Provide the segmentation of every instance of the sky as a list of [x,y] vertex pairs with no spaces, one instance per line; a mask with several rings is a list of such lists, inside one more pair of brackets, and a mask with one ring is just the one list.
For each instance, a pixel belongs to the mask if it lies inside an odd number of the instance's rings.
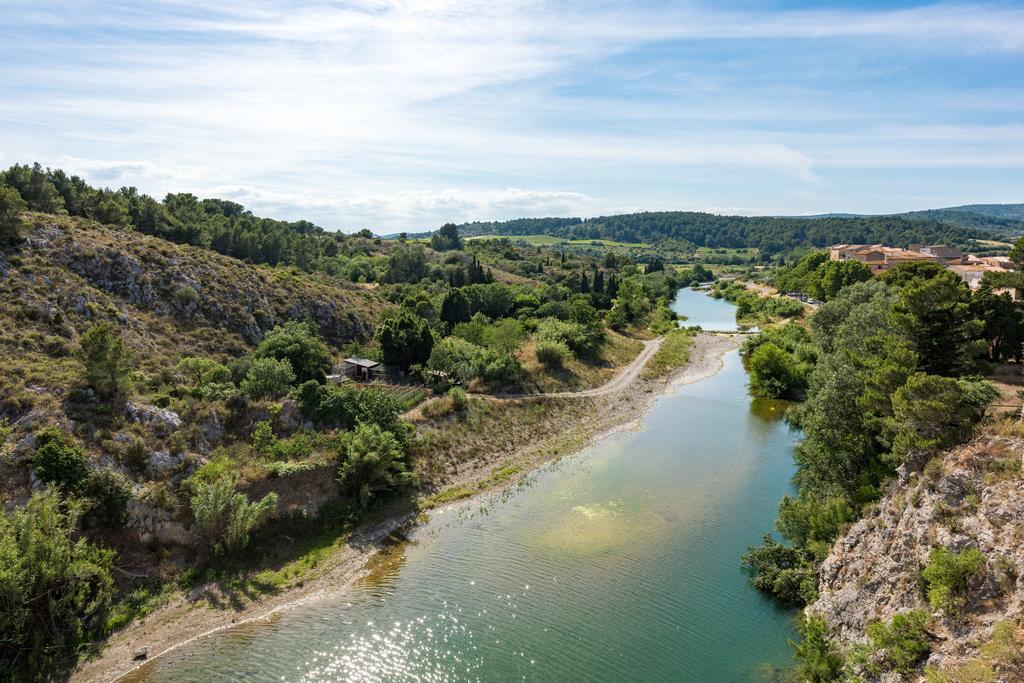
[[132,185],[159,198],[174,191],[233,199],[260,215],[313,221],[329,229],[390,231],[435,229],[440,223],[539,216],[588,216],[644,210],[695,210],[740,214],[886,213],[970,203],[1024,202],[1024,2],[942,3],[777,1],[683,2],[576,0],[354,0],[339,2],[150,0],[146,2],[0,0],[0,167],[31,161],[77,173],[96,186]]

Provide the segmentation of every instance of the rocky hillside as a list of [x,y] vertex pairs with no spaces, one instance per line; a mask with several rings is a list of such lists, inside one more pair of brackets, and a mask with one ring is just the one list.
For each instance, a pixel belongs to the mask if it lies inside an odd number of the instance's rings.
[[[162,389],[182,356],[198,356],[227,362],[246,353],[274,326],[289,320],[311,321],[336,352],[342,343],[368,341],[383,303],[374,289],[343,282],[330,282],[286,269],[253,266],[215,253],[76,218],[29,213],[23,242],[0,253],[0,438],[0,489],[5,510],[23,504],[33,486],[25,462],[32,451],[34,435],[48,424],[82,437],[97,467],[114,460],[141,459],[142,479],[162,480],[167,471],[179,469],[188,452],[215,446],[226,429],[215,415],[181,413],[170,410]],[[138,395],[113,413],[78,390],[80,366],[74,355],[80,337],[90,326],[103,321],[114,324],[133,353]]]
[[67,386],[66,360],[77,336],[92,323],[105,320],[118,324],[145,371],[166,367],[186,353],[225,357],[239,354],[260,340],[266,332],[285,320],[312,320],[325,340],[334,344],[368,340],[382,303],[373,291],[350,283],[331,282],[287,270],[251,265],[207,251],[80,219],[31,213],[23,244],[0,254],[0,370],[0,416],[13,417],[35,402],[32,395],[47,394],[48,387]]
[[[1022,542],[1024,511],[1024,427],[1013,418],[1004,418],[971,442],[939,456],[919,472],[905,472],[876,507],[839,539],[821,568],[819,598],[807,611],[822,616],[846,657],[850,674],[881,681],[920,680],[927,674],[927,681],[1024,681],[1024,633],[1021,628],[1024,611],[1024,546]],[[924,626],[919,646],[907,646],[913,637],[903,632],[899,647],[868,627],[874,623],[891,624],[894,615],[919,613]],[[964,558],[982,556],[971,567],[966,560],[959,563],[960,572],[927,572],[926,567],[939,564],[935,549],[948,549],[947,557]],[[951,591],[943,593],[935,587],[948,583]]]

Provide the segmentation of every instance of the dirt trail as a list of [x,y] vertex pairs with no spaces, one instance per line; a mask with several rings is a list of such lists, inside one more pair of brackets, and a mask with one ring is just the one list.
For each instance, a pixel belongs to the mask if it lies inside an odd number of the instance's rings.
[[486,394],[471,394],[475,397],[486,398],[494,400],[517,400],[533,398],[563,398],[604,396],[622,390],[637,380],[649,360],[659,349],[664,339],[663,336],[650,340],[645,340],[643,350],[611,380],[602,386],[585,390],[527,394],[504,394],[500,395]]

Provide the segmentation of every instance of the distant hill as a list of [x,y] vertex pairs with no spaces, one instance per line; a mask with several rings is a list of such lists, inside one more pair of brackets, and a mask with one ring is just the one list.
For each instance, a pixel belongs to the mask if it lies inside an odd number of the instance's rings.
[[915,217],[893,216],[762,217],[726,216],[695,212],[648,212],[590,218],[554,218],[522,219],[500,222],[480,222],[463,224],[459,230],[466,236],[490,234],[511,236],[520,235],[545,234],[567,239],[656,243],[667,239],[688,242],[698,247],[725,248],[757,247],[766,256],[787,252],[799,247],[822,247],[836,243],[882,243],[904,246],[914,242],[945,243],[966,247],[973,240],[993,236],[996,232],[945,221]]
[[477,222],[461,224],[460,232],[467,236],[494,234],[511,236],[544,234],[566,239],[587,240],[605,239],[623,242],[642,242],[653,243],[669,239],[689,242],[698,247],[727,248],[757,247],[766,256],[800,247],[821,247],[836,243],[882,243],[904,246],[914,242],[943,243],[966,247],[974,240],[1024,234],[1024,204],[1002,205],[972,205],[888,215],[824,214],[809,216],[733,216],[694,212],[649,212],[588,218],[568,217],[527,218],[496,222]]
[[940,211],[950,211],[971,213],[1000,218],[1024,220],[1024,203],[1017,204],[977,204],[965,205],[943,209]]

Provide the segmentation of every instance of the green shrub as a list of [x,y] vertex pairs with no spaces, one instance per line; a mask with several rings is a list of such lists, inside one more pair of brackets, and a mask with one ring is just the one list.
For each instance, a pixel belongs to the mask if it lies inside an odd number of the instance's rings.
[[359,403],[355,389],[349,387],[323,384],[311,380],[300,385],[292,394],[304,415],[315,423],[325,425],[346,428],[353,426],[359,414]]
[[81,449],[72,441],[70,436],[55,428],[47,428],[37,436],[37,446],[32,458],[32,468],[38,478],[45,482],[52,484],[64,491],[77,492],[89,474],[86,458]]
[[78,358],[84,367],[84,381],[101,396],[111,398],[127,392],[130,388],[130,375],[132,368],[132,354],[126,346],[122,337],[111,324],[103,322],[90,328],[81,337]]
[[757,346],[750,355],[745,358],[750,377],[750,389],[756,395],[771,398],[799,398],[806,390],[806,372],[789,352],[782,350],[771,341]]
[[970,547],[958,552],[940,546],[932,549],[929,556],[929,560],[922,573],[926,588],[929,603],[934,610],[942,610],[952,615],[958,614],[965,602],[967,590],[973,580],[984,573],[986,561],[982,552],[976,548]]
[[267,464],[267,474],[268,478],[278,478],[290,476],[315,469],[317,467],[316,463],[284,461],[275,461]]
[[931,616],[922,609],[896,614],[889,624],[880,621],[870,624],[866,630],[871,646],[876,652],[884,651],[884,661],[888,670],[894,671],[908,676],[930,651],[930,645],[927,629]]
[[355,430],[344,435],[342,446],[343,458],[338,471],[339,482],[358,500],[360,507],[366,507],[372,498],[378,494],[398,487],[415,483],[416,477],[414,473],[407,471],[405,459],[406,455],[400,442],[395,436],[376,425],[360,423]]
[[255,452],[260,455],[266,456],[271,454],[273,449],[277,442],[270,420],[264,420],[257,423],[250,436],[250,442]]
[[326,373],[330,368],[330,351],[319,337],[311,324],[291,321],[270,330],[255,350],[255,357],[266,359],[271,358],[281,361],[286,361],[294,375],[300,381],[314,380],[323,381]]
[[839,679],[839,674],[843,666],[843,660],[834,641],[829,635],[826,622],[822,617],[801,615],[799,629],[801,637],[800,641],[789,641],[798,663],[797,670],[800,680],[812,683],[831,683]]
[[550,368],[561,367],[564,363],[566,359],[572,359],[572,353],[567,345],[558,341],[541,340],[536,342],[534,349],[537,360],[546,367]]
[[447,337],[435,344],[433,348],[427,363],[427,368],[432,371],[444,374],[451,385],[465,384],[482,374],[488,358],[486,351],[481,347],[458,337]]
[[455,404],[452,398],[448,395],[444,395],[433,399],[423,404],[420,409],[421,414],[426,418],[432,420],[440,418],[450,414],[455,411]]
[[113,594],[111,569],[115,553],[97,547],[82,538],[74,541],[76,521],[74,514],[65,512],[59,495],[50,492],[33,494],[26,507],[0,516],[0,668],[6,680],[29,681],[52,680],[73,664],[78,654],[103,633]]
[[177,304],[183,307],[192,304],[198,304],[199,300],[199,296],[196,290],[192,287],[188,285],[180,285],[174,290],[173,297]]
[[448,394],[453,403],[454,409],[461,410],[467,406],[468,402],[468,396],[464,389],[457,387],[453,387]]
[[271,398],[278,398],[284,395],[295,380],[295,375],[289,361],[267,357],[258,359],[253,362],[241,384],[242,391],[252,399]]
[[191,499],[191,505],[196,524],[203,537],[209,544],[215,554],[231,553],[242,549],[248,544],[251,533],[261,526],[276,509],[278,497],[276,493],[270,493],[258,502],[250,502],[245,495],[235,490],[233,484],[226,479],[221,479],[208,484],[197,484],[195,494]]
[[572,322],[567,322],[548,317],[539,323],[535,335],[537,341],[559,342],[564,344],[576,354],[587,357],[591,356],[597,352],[605,340],[602,326],[596,323],[588,325]]
[[800,549],[783,545],[774,540],[771,535],[765,534],[762,546],[749,548],[741,559],[743,565],[752,573],[751,582],[754,587],[782,601],[797,605],[808,604],[816,598],[816,569],[807,553]]
[[91,472],[85,480],[82,489],[82,495],[91,501],[91,507],[88,513],[89,520],[109,529],[118,529],[124,526],[127,518],[127,504],[132,495],[130,481],[120,472],[110,468],[103,468]]

